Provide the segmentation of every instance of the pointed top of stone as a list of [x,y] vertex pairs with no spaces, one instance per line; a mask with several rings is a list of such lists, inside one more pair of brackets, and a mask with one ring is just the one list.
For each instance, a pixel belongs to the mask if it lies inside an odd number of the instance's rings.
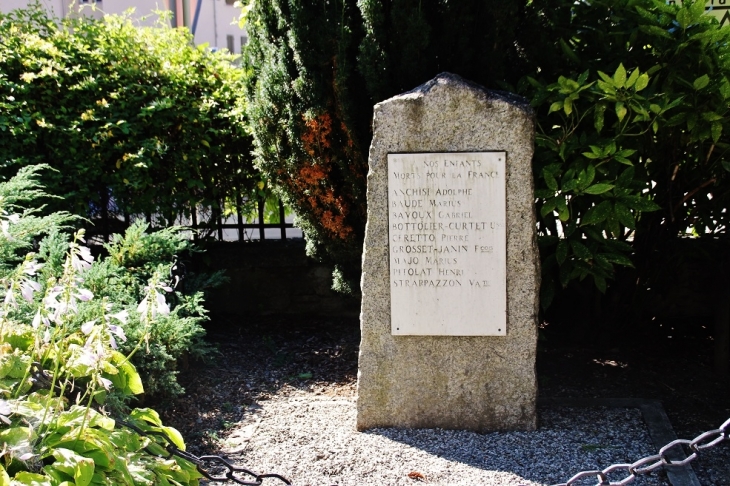
[[499,99],[513,105],[516,105],[528,113],[532,116],[532,109],[527,99],[509,92],[496,90],[491,90],[477,83],[467,80],[456,74],[447,72],[442,72],[432,79],[411,90],[384,101],[378,104],[386,103],[400,99],[413,99],[429,95],[435,89],[437,92],[439,87],[447,87],[461,91],[471,91],[478,97],[494,99]]

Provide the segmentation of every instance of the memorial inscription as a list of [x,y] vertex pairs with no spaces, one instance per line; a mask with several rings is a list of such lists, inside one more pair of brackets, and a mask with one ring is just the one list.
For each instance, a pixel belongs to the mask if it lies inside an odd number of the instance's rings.
[[388,154],[388,203],[391,304],[391,333],[397,335],[506,336],[506,183],[505,178],[506,152],[497,152]]

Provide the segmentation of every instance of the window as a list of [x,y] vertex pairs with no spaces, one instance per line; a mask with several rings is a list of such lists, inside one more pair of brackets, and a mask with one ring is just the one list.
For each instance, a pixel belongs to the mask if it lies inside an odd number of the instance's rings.
[[236,0],[225,0],[226,5],[234,5],[235,1]]
[[244,35],[240,37],[241,46],[242,50],[244,45],[245,46],[248,42],[248,38],[247,35]]
[[228,35],[226,36],[227,40],[227,47],[230,53],[235,53],[234,38],[234,36],[232,35]]

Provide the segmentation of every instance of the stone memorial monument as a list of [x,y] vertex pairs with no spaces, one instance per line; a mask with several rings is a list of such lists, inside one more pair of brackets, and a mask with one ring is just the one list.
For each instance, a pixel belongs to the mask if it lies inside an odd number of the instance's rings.
[[531,109],[525,100],[506,93],[489,91],[452,74],[445,73],[411,91],[375,105],[367,191],[368,215],[363,258],[361,328],[362,336],[359,358],[357,424],[359,430],[377,427],[439,428],[484,431],[536,428],[536,380],[535,369],[539,276],[531,165],[534,131]]

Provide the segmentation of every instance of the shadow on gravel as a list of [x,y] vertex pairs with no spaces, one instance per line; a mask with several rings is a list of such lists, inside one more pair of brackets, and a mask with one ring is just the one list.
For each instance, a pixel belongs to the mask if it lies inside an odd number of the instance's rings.
[[[513,473],[523,479],[543,484],[563,483],[579,471],[605,468],[610,465],[645,456],[654,452],[649,435],[642,421],[641,413],[638,409],[539,407],[540,426],[538,430],[529,432],[505,432],[481,433],[435,429],[410,430],[404,429],[374,429],[365,433],[379,435],[445,460],[488,471],[500,471]],[[643,485],[668,485],[665,473],[659,473],[636,483]]]

